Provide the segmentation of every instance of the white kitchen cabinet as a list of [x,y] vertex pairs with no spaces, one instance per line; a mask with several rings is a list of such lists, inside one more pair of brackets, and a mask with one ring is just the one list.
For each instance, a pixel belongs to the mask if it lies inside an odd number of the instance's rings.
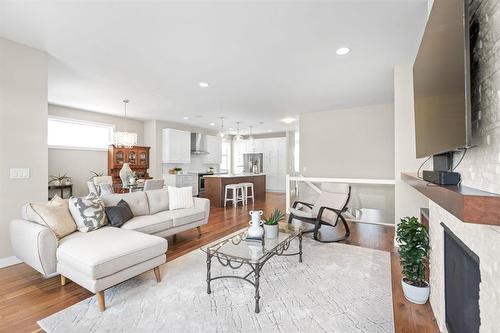
[[287,163],[286,156],[286,138],[282,137],[278,138],[256,139],[256,152],[263,152],[263,171],[266,175],[266,191],[275,192],[284,192],[286,183],[286,167]]
[[198,194],[198,175],[196,174],[164,174],[163,177],[167,186],[182,187],[186,187],[191,186],[192,188],[193,196],[199,195]]
[[203,156],[203,163],[206,164],[220,164],[222,160],[221,157],[222,143],[220,137],[217,136],[207,135],[204,137],[206,141],[206,147],[208,154],[204,155]]
[[162,136],[162,159],[163,163],[191,163],[191,136],[190,132],[167,128],[163,129]]

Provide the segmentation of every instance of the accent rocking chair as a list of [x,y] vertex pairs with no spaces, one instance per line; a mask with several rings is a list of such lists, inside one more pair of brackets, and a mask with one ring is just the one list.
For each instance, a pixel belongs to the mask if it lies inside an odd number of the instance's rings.
[[[293,219],[296,219],[306,223],[313,224],[314,228],[306,231],[304,233],[313,232],[313,238],[317,241],[325,243],[329,243],[336,242],[347,239],[350,235],[350,230],[346,221],[342,213],[346,212],[351,193],[351,187],[346,184],[342,184],[332,191],[327,190],[326,186],[322,186],[322,191],[317,200],[314,204],[299,201],[295,201],[290,211],[288,223],[292,223]],[[319,236],[319,231],[322,226],[339,227],[339,219],[342,223],[346,233],[342,236],[331,240],[321,240]],[[299,208],[296,206],[300,204],[304,207]]]

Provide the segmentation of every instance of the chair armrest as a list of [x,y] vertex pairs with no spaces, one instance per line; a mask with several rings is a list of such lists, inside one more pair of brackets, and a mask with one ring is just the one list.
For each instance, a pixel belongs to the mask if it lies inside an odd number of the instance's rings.
[[313,208],[313,204],[304,202],[302,201],[295,201],[292,206],[292,208],[296,208],[297,204],[301,204],[306,206],[311,209]]
[[210,210],[210,200],[205,198],[193,197],[194,204],[195,208],[201,209],[205,211],[205,224],[208,223],[208,219]]
[[10,222],[10,233],[11,245],[14,255],[41,273],[46,276],[56,272],[56,251],[58,246],[58,242],[56,236],[49,228],[30,221],[17,219]]
[[337,218],[335,220],[335,225],[337,224],[338,218],[342,218],[340,219],[344,220],[344,218],[341,213],[345,211],[345,209],[339,210],[340,209],[336,209],[329,207],[323,206],[321,207],[320,208],[318,212],[317,219],[318,221],[321,220],[322,220],[322,216],[324,211],[327,210],[331,211],[337,214]]

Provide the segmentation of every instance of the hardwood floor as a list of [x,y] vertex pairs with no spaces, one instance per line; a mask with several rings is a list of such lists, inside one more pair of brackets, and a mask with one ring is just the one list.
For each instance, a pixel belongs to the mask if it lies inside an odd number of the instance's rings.
[[[12,266],[0,270],[0,332],[41,332],[36,321],[59,311],[92,295],[85,289],[71,282],[62,287],[58,276],[45,279],[37,272],[25,264]],[[430,305],[418,305],[408,302],[404,297],[400,286],[401,274],[398,254],[394,252],[393,244],[394,230],[390,227],[350,223],[351,237],[343,243],[391,252],[391,263],[395,332],[400,333],[434,333],[439,332]],[[248,225],[248,211],[253,208],[250,204],[247,208],[211,208],[209,223],[201,228],[202,234],[198,236],[198,231],[194,229],[178,234],[174,243],[169,237],[169,248],[167,252],[167,260],[172,260],[217,239]],[[285,209],[285,198],[283,194],[267,193],[265,201],[257,201],[254,206],[267,212],[275,208]]]

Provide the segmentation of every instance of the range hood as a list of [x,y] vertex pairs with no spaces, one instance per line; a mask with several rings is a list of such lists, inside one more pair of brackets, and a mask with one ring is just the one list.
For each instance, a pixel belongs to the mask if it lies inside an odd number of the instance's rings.
[[191,133],[191,153],[196,155],[209,154],[206,147],[206,140],[204,135],[200,133]]

